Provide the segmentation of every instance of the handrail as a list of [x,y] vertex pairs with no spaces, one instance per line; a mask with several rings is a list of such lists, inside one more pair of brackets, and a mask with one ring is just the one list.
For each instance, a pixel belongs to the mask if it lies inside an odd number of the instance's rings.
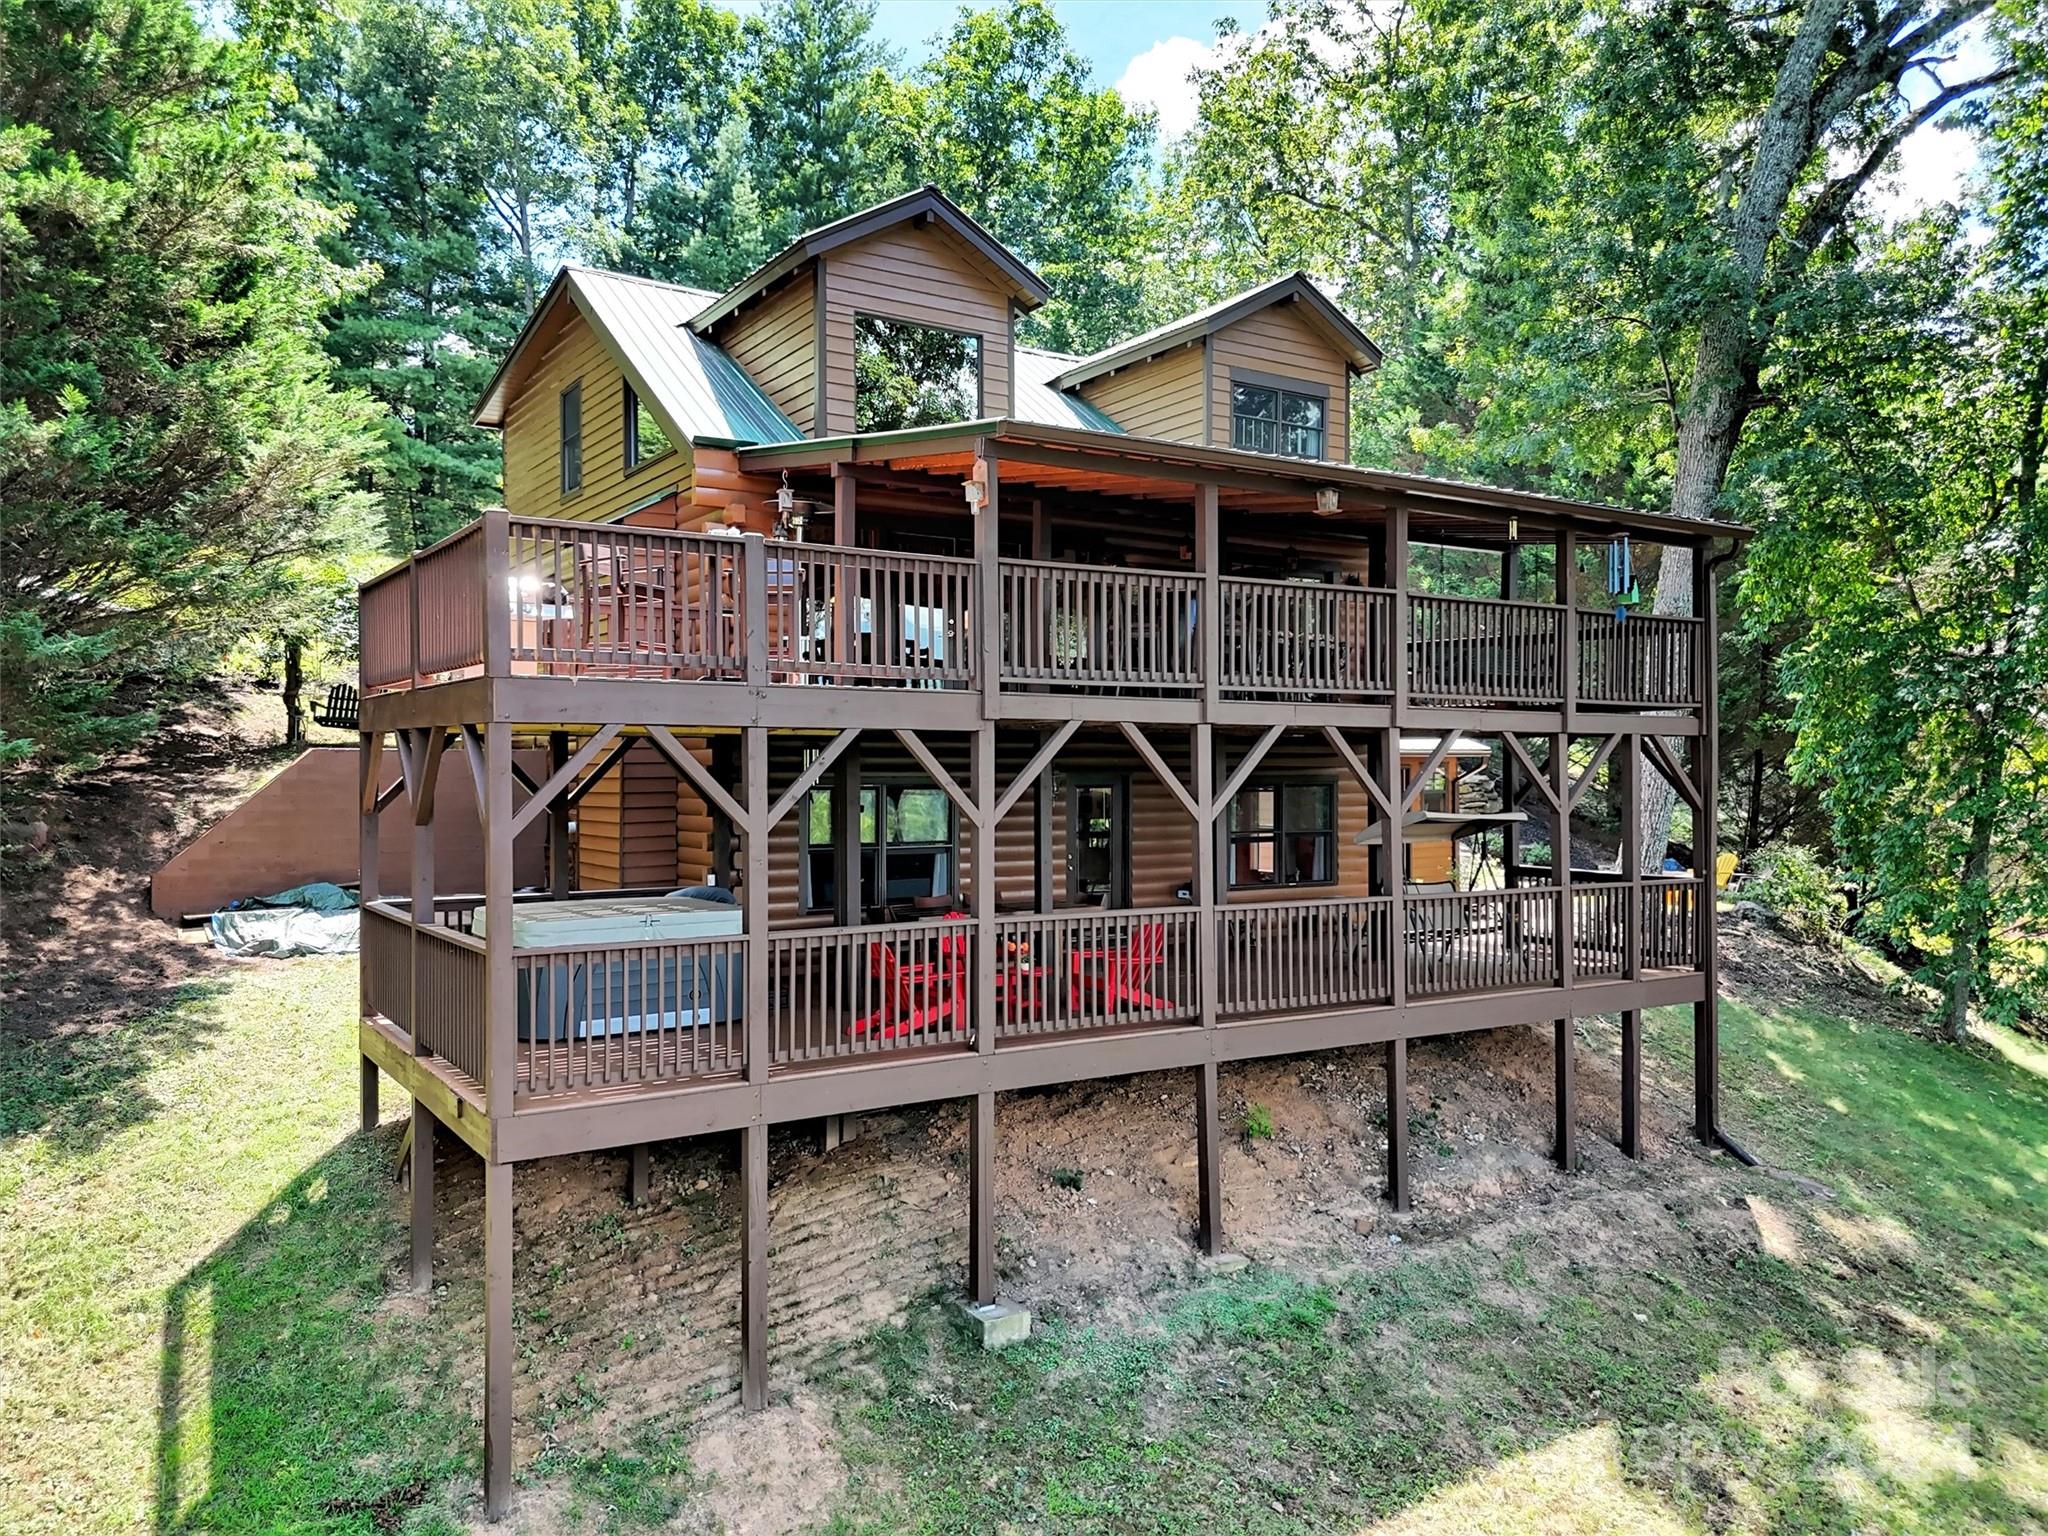
[[973,558],[493,512],[360,584],[362,684],[366,695],[472,674],[619,677],[704,682],[1091,691],[1184,698],[1205,688],[1232,699],[1344,703],[1394,698],[1405,667],[1406,697],[1425,707],[1585,707],[1664,710],[1698,708],[1705,629],[1700,619],[1552,604],[1239,575],[1214,577],[1217,612],[1203,614],[1201,573],[1005,557],[996,564],[998,677],[983,678],[982,576]]

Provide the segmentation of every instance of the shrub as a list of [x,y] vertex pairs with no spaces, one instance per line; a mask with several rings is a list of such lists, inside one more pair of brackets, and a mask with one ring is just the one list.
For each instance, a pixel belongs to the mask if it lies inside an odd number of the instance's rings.
[[1771,909],[1790,930],[1803,939],[1814,942],[1841,929],[1847,917],[1847,902],[1832,871],[1807,849],[1789,843],[1769,846],[1757,855],[1753,872],[1742,888],[1744,895]]
[[1275,1126],[1270,1111],[1261,1104],[1252,1103],[1247,1105],[1243,1125],[1243,1134],[1247,1140],[1270,1139],[1275,1133]]

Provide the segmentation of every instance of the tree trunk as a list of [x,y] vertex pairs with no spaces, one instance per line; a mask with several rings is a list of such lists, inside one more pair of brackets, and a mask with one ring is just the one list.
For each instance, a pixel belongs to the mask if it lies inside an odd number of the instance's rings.
[[285,745],[300,745],[306,738],[305,712],[302,701],[303,679],[303,640],[294,636],[283,640],[283,679],[281,692],[286,717]]
[[1969,839],[1957,902],[1957,925],[1951,937],[1951,967],[1945,1035],[1950,1042],[1961,1042],[1968,1034],[1970,1001],[1988,972],[1991,918],[1990,885],[1994,790],[2000,767],[1995,738],[1987,744],[1979,773]]

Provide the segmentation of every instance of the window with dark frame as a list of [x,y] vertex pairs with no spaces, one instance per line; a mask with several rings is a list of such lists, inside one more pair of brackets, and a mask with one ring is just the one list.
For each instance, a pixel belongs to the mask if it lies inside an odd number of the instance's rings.
[[560,491],[565,496],[579,490],[582,478],[581,433],[581,387],[579,379],[563,390],[560,399]]
[[660,423],[637,394],[631,383],[623,384],[624,456],[625,468],[629,471],[670,451],[673,445]]
[[1232,890],[1329,884],[1336,880],[1336,791],[1334,782],[1289,783],[1271,782],[1248,785],[1233,797],[1228,814],[1228,835],[1230,840],[1229,883]]
[[1261,453],[1319,459],[1324,456],[1326,401],[1322,396],[1278,387],[1232,380],[1232,446]]
[[[957,825],[951,800],[935,786],[915,783],[868,783],[860,791],[861,857],[861,892],[864,906],[880,906],[951,892],[957,861]],[[833,792],[821,786],[808,794],[801,824],[804,865],[803,910],[831,910],[836,904],[836,854],[833,830]],[[883,809],[878,838],[877,805]]]

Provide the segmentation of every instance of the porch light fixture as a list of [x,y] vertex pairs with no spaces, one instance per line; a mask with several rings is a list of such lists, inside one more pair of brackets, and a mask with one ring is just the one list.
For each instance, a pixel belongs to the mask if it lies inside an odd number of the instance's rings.
[[978,513],[987,502],[988,486],[988,466],[985,460],[977,458],[970,478],[963,482],[963,494],[971,512]]
[[1332,515],[1340,511],[1340,492],[1338,488],[1327,486],[1317,489],[1315,499],[1315,508],[1319,515]]

